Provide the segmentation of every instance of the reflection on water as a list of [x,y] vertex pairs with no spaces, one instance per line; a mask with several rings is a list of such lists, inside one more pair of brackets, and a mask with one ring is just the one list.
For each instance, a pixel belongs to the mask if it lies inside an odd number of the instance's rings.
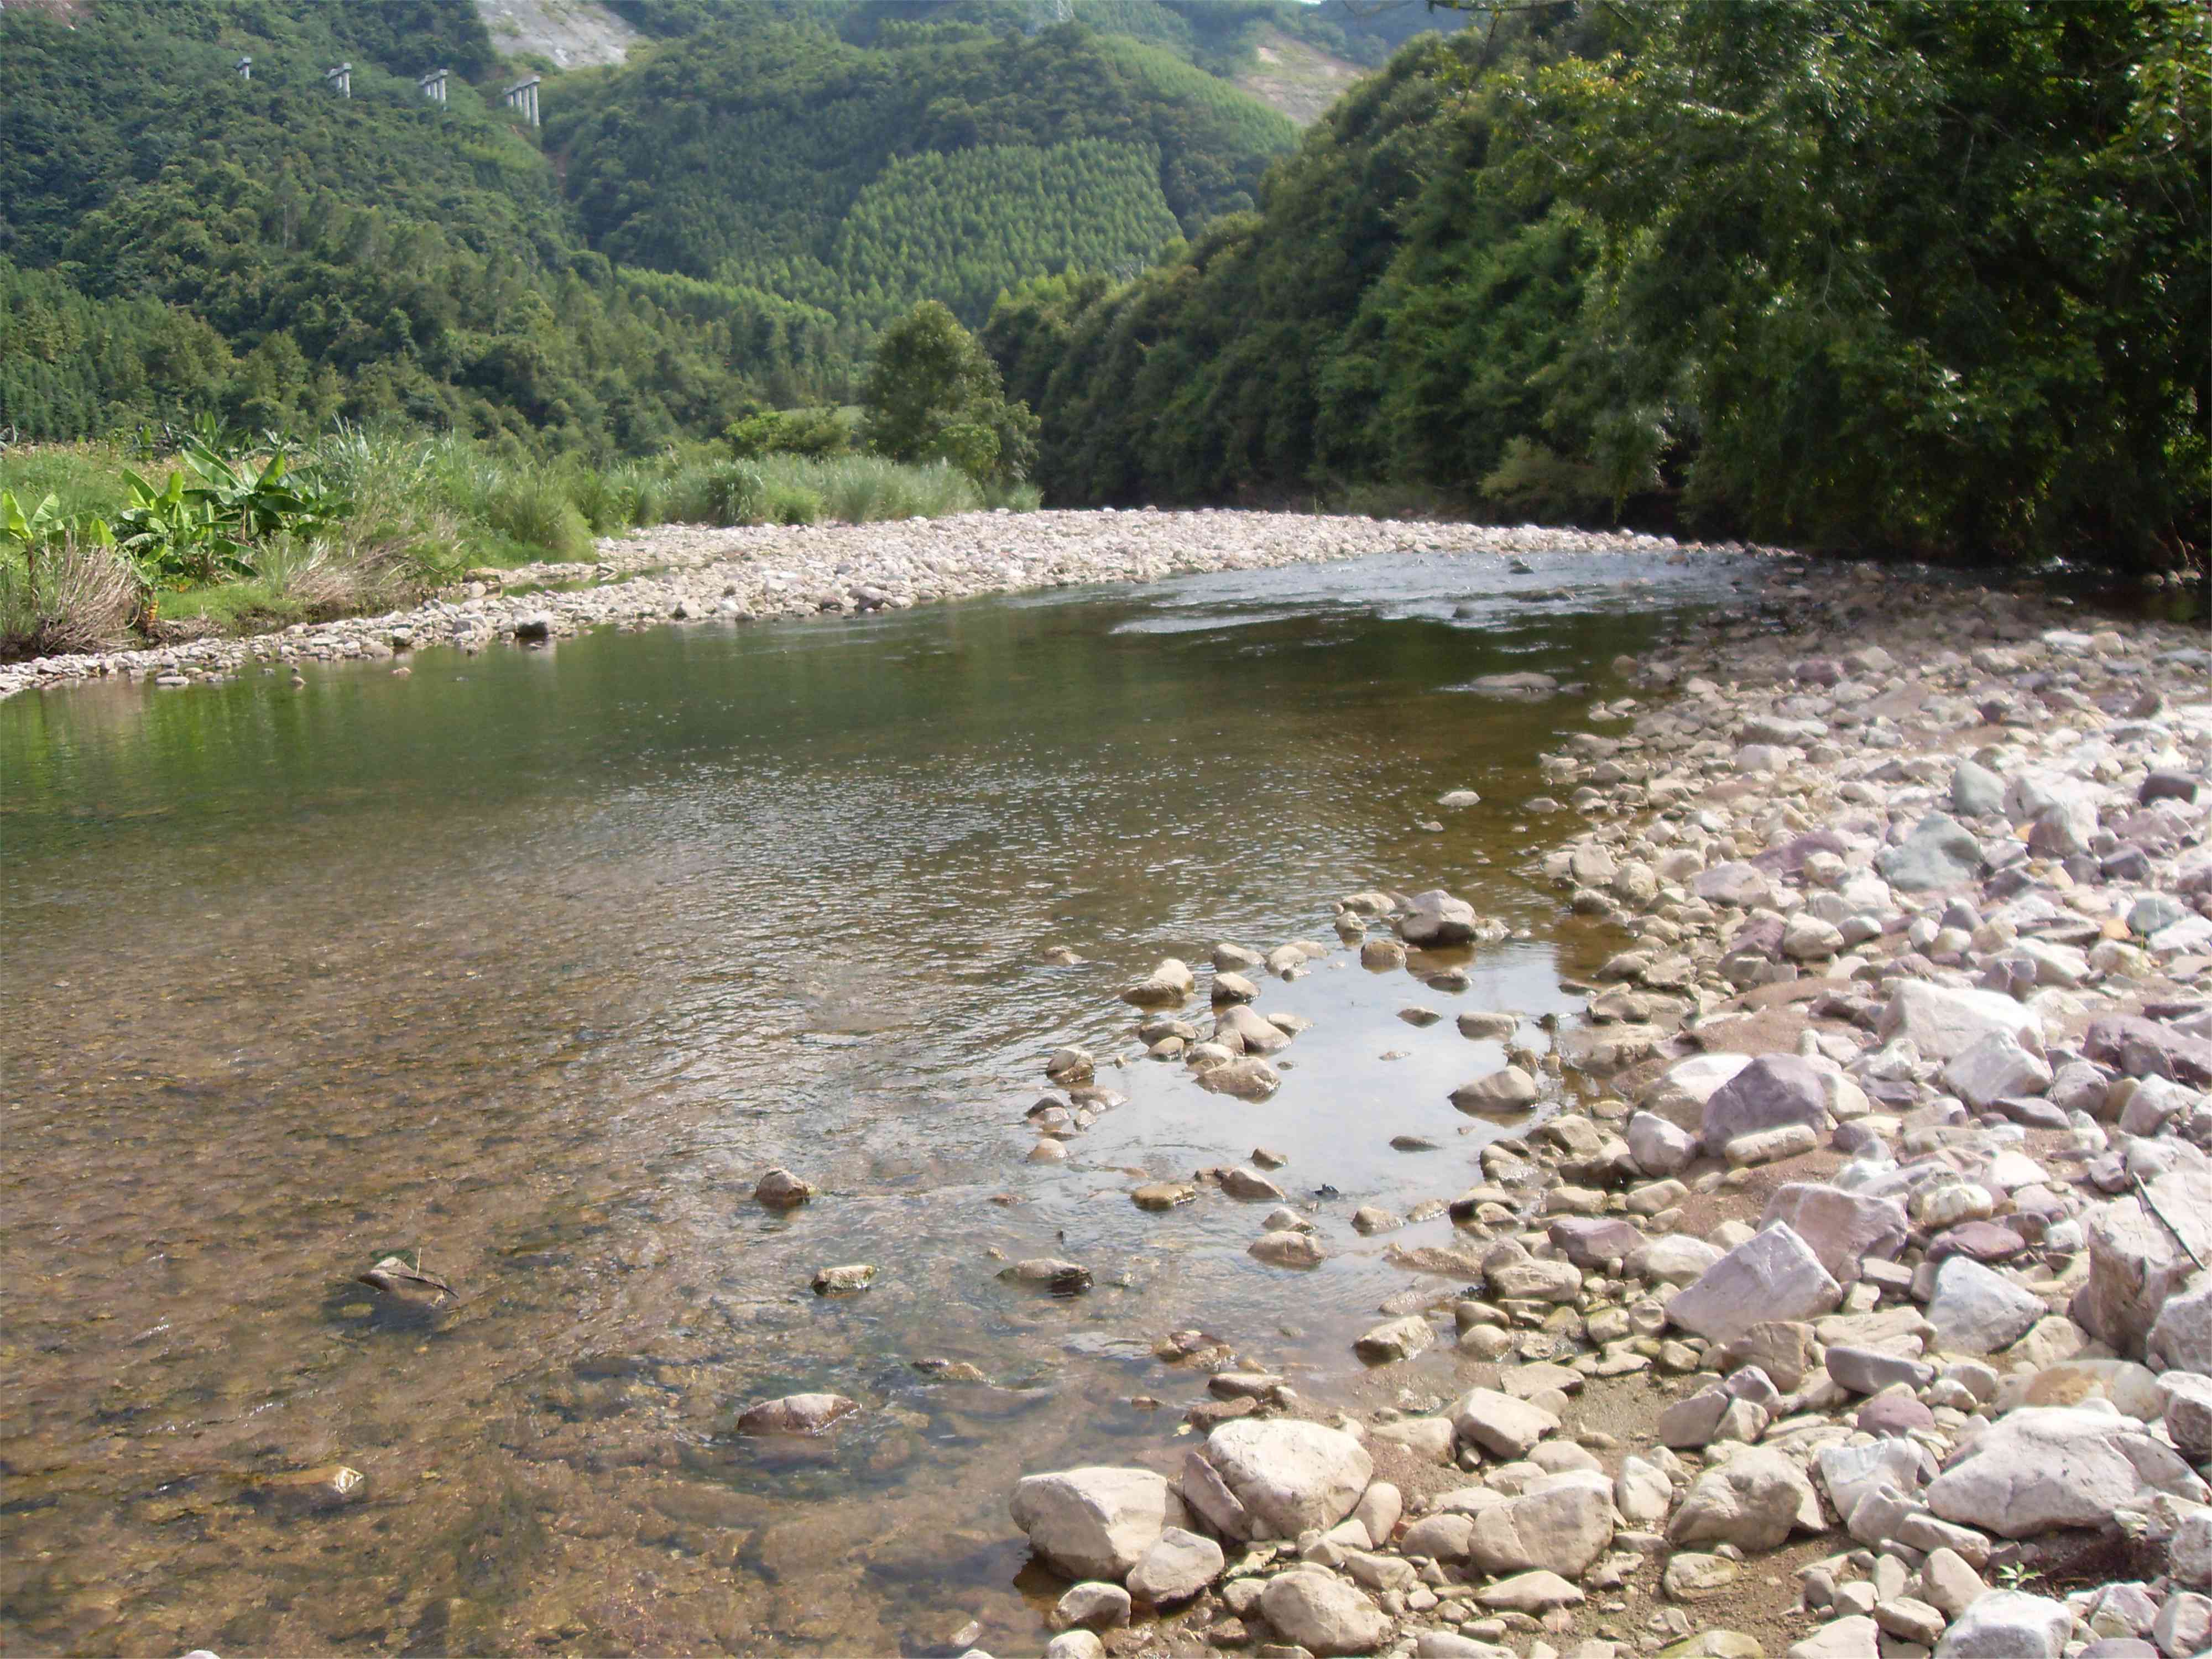
[[[1552,939],[1556,904],[1525,867],[1555,825],[1522,816],[1540,750],[1582,716],[1579,702],[1491,705],[1443,688],[1529,666],[1615,691],[1607,664],[1736,574],[1721,561],[1583,560],[1509,579],[1496,562],[1435,556],[928,609],[870,622],[594,635],[542,652],[423,655],[405,680],[367,667],[176,691],[110,684],[0,704],[0,826],[7,918],[0,1187],[0,1646],[10,1651],[899,1650],[940,1644],[971,1617],[1001,1651],[1040,1646],[1052,1587],[1030,1571],[1003,1502],[1020,1472],[1073,1461],[1166,1461],[1192,1382],[1150,1357],[1160,1333],[1200,1325],[1327,1394],[1377,1300],[1409,1280],[1345,1224],[1363,1201],[1402,1207],[1466,1186],[1481,1133],[1443,1098],[1497,1052],[1395,1017],[1404,1005],[1566,1009],[1550,943],[1478,953],[1466,993],[1364,972],[1342,951],[1260,1004],[1311,1018],[1278,1097],[1257,1107],[1201,1094],[1178,1068],[1138,1061],[1101,1078],[1127,1097],[1054,1170],[1024,1164],[1043,1054],[1064,1041],[1136,1053],[1112,988],[1163,955],[1321,935],[1332,896],[1373,884],[1446,885]],[[1164,1216],[1127,1202],[1136,1180],[1242,1158],[1258,1143],[1285,1152],[1293,1194],[1323,1185],[1331,1261],[1295,1282],[1243,1255],[1259,1212],[1215,1194]],[[823,1443],[750,1442],[732,1432],[746,1401],[811,1388],[848,1393],[867,1410]],[[386,1253],[415,1253],[462,1294],[441,1308],[395,1304],[353,1278]],[[1092,1266],[1096,1291],[1058,1301],[999,1281],[1002,1260],[1050,1251]],[[339,1462],[368,1477],[353,1501],[322,1506],[265,1478]],[[746,1199],[754,1176],[781,1162],[822,1188],[810,1206],[772,1214]],[[816,1298],[813,1270],[854,1261],[882,1268],[864,1295]],[[1437,833],[1418,827],[1452,786],[1485,795]],[[982,1382],[916,1368],[930,1358],[966,1362]],[[1085,965],[1038,966],[1047,944],[1073,946]],[[1565,592],[1524,605],[1494,588]],[[1389,1242],[1436,1243],[1442,1220]]]

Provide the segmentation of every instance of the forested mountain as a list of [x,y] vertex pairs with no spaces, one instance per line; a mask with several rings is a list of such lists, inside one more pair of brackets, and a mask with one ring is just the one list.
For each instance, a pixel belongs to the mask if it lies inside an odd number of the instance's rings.
[[[471,0],[46,0],[0,13],[0,431],[63,437],[196,411],[304,429],[336,417],[394,417],[558,447],[629,453],[720,428],[750,405],[838,401],[852,393],[875,332],[924,298],[941,299],[976,325],[1001,289],[1034,275],[1076,269],[1130,274],[1213,219],[1250,204],[1263,169],[1296,138],[1290,122],[1195,64],[1233,58],[1252,28],[1328,28],[1291,0],[1069,0],[1079,23],[1020,0],[655,0],[625,9],[665,40],[617,70],[547,76],[540,132],[499,99],[519,66],[501,61]],[[443,105],[424,97],[418,75],[451,70]],[[352,64],[349,98],[325,78],[338,62]]]
[[1413,45],[1336,106],[1262,188],[1261,211],[1228,217],[1133,281],[1033,280],[998,307],[985,334],[1009,389],[1043,416],[1039,479],[1060,503],[1301,499],[1364,485],[1413,488],[1505,514],[1602,519],[1629,503],[1705,526],[1826,545],[2154,562],[2204,545],[2212,482],[2212,203],[2207,200],[2212,27],[2201,7],[2159,0],[1777,1],[1670,0],[1639,9],[1560,5],[1515,14],[1497,29]]
[[1073,21],[1099,33],[1120,33],[1164,48],[1224,79],[1249,68],[1255,46],[1273,30],[1365,68],[1379,67],[1395,49],[1419,33],[1454,31],[1468,21],[1463,11],[1433,8],[1419,0],[604,0],[610,9],[647,35],[680,38],[717,25],[758,26],[776,21],[817,22],[855,45],[871,45],[913,24],[965,23],[993,33],[1032,33],[1050,23]]
[[1000,287],[1076,262],[1132,270],[1158,254],[1168,240],[1249,204],[1263,169],[1296,138],[1289,120],[1162,48],[1065,24],[1030,35],[963,23],[877,24],[859,46],[817,23],[748,19],[709,26],[616,68],[568,76],[548,107],[547,142],[565,159],[567,188],[594,244],[618,259],[799,298],[872,329],[921,298],[944,298],[970,324],[980,323]]
[[[72,26],[17,5],[0,13],[0,425],[33,436],[76,436],[139,419],[206,411],[253,422],[312,428],[335,416],[388,416],[563,447],[641,451],[685,431],[714,431],[752,398],[800,400],[849,380],[849,347],[829,316],[768,295],[622,269],[584,245],[533,136],[461,71],[496,67],[470,0],[394,0],[369,6],[228,0],[135,0],[85,9]],[[414,79],[424,66],[453,68],[446,105],[427,100]],[[325,83],[327,66],[351,61],[351,98]],[[253,58],[250,81],[233,67],[242,54]]]

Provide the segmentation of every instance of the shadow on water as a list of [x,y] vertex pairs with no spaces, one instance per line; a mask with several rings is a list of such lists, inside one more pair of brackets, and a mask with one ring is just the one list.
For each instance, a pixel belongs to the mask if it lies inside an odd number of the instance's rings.
[[[1584,700],[1499,704],[1449,688],[1531,667],[1617,696],[1610,663],[1743,574],[1723,559],[1499,560],[1442,554],[950,605],[864,621],[593,635],[541,652],[421,653],[410,678],[361,667],[170,691],[112,684],[0,704],[8,951],[0,1088],[9,1154],[0,1171],[0,1646],[12,1651],[932,1650],[975,1620],[983,1645],[1037,1646],[1052,1594],[1005,1517],[1006,1492],[1024,1470],[1103,1459],[1171,1466],[1194,1377],[1152,1358],[1165,1331],[1202,1328],[1325,1398],[1353,1372],[1348,1340],[1409,1277],[1347,1226],[1352,1207],[1455,1194],[1496,1128],[1453,1112],[1445,1094],[1502,1056],[1456,1034],[1455,1009],[1571,1010],[1558,979],[1604,944],[1564,924],[1531,863],[1567,825],[1522,805],[1542,792],[1537,755],[1585,719]],[[1331,897],[1371,885],[1447,885],[1538,936],[1471,953],[1463,992],[1364,971],[1341,950],[1260,1005],[1311,1019],[1273,1100],[1249,1107],[1199,1092],[1180,1067],[1136,1062],[1101,1075],[1122,1097],[1054,1168],[1025,1164],[1043,1055],[1062,1042],[1135,1053],[1116,988],[1167,953],[1200,961],[1216,939],[1324,940]],[[1330,1260],[1300,1279],[1246,1255],[1261,1211],[1215,1193],[1164,1215],[1129,1203],[1139,1181],[1240,1160],[1266,1143],[1330,1241]],[[733,1432],[747,1401],[811,1389],[846,1393],[865,1409],[819,1442],[758,1442]],[[367,1477],[359,1492],[313,1511],[239,1497],[264,1476],[337,1464]],[[434,1308],[355,1282],[384,1255],[416,1255],[461,1295]],[[1066,1301],[1001,1282],[1006,1262],[1045,1254],[1085,1261],[1098,1286]],[[748,1194],[776,1163],[817,1184],[812,1204],[771,1214]],[[866,1293],[815,1297],[816,1269],[877,1263]],[[1408,1380],[1449,1386],[1451,1358],[1409,1365]],[[1484,799],[1438,820],[1436,796],[1457,786]],[[1442,1219],[1392,1236],[1405,1245],[1448,1241]]]

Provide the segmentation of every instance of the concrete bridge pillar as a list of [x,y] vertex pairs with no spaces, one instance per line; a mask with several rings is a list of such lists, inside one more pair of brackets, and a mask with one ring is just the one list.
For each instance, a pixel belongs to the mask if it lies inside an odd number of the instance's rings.
[[350,99],[350,63],[347,61],[325,71],[325,82],[334,87],[342,97]]
[[540,126],[538,96],[541,77],[532,76],[519,82],[506,90],[503,95],[503,103],[521,114],[533,128]]

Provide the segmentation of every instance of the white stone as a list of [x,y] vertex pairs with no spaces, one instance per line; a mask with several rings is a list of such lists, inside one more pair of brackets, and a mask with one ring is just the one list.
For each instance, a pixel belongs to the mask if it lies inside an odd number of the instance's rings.
[[1282,1638],[1319,1656],[1370,1653],[1389,1638],[1392,1623],[1364,1593],[1331,1573],[1300,1568],[1275,1577],[1263,1589],[1259,1603],[1261,1613]]
[[1841,1287],[1795,1230],[1778,1220],[1728,1253],[1668,1303],[1668,1317],[1676,1325],[1720,1344],[1733,1340],[1754,1325],[1767,1321],[1806,1320],[1832,1310],[1842,1298]]
[[1127,1583],[1131,1594],[1158,1607],[1189,1600],[1220,1576],[1226,1565],[1221,1547],[1210,1539],[1179,1528],[1169,1527],[1130,1572]]
[[1614,1501],[1622,1516],[1632,1528],[1648,1530],[1663,1523],[1673,1499],[1672,1485],[1662,1469],[1632,1455],[1623,1457],[1614,1484]]
[[1881,1632],[1871,1617],[1857,1614],[1831,1621],[1787,1650],[1786,1659],[1876,1659]]
[[1948,1062],[1993,1032],[2010,1034],[2023,1047],[2039,1053],[2043,1047],[2041,1019],[2034,1012],[1999,992],[1942,986],[1922,981],[1905,981],[1879,1016],[1878,1032],[1886,1040],[1901,1036],[1911,1040],[1924,1059]]
[[1559,1429],[1560,1420],[1554,1413],[1536,1405],[1494,1390],[1477,1389],[1461,1397],[1452,1410],[1455,1428],[1463,1440],[1471,1441],[1495,1456],[1511,1460],[1525,1456],[1539,1440]]
[[1670,1176],[1687,1166],[1696,1153],[1696,1139],[1690,1132],[1656,1113],[1639,1110],[1630,1118],[1624,1134],[1632,1159],[1644,1174],[1655,1176]]
[[1131,1612],[1131,1597],[1121,1585],[1093,1579],[1075,1584],[1060,1597],[1054,1607],[1052,1622],[1058,1630],[1079,1627],[1102,1629],[1127,1623]]
[[1543,1567],[1576,1577],[1595,1563],[1610,1544],[1613,1531],[1612,1483],[1601,1471],[1579,1471],[1548,1478],[1538,1486],[1474,1516],[1468,1554],[1475,1565],[1487,1573],[1502,1574]]
[[1149,1470],[1127,1468],[1090,1467],[1024,1477],[1015,1486],[1011,1505],[1013,1520],[1029,1538],[1032,1548],[1054,1569],[1074,1579],[1121,1580],[1156,1543],[1165,1528],[1183,1523],[1184,1511],[1164,1477]]
[[1927,1488],[1927,1505],[1940,1518],[2011,1538],[2030,1537],[2057,1527],[2100,1527],[2148,1488],[2203,1502],[2211,1494],[2176,1452],[2118,1412],[2083,1407],[2025,1407],[2007,1414],[1973,1440]]
[[1927,1317],[1936,1328],[1936,1346],[1942,1350],[1966,1354],[1990,1354],[2007,1347],[2024,1335],[2051,1310],[2032,1292],[1986,1266],[1962,1255],[1945,1258],[1936,1274],[1935,1292],[1928,1305]]
[[[1350,1514],[1372,1477],[1372,1462],[1364,1447],[1351,1436],[1322,1425],[1292,1419],[1256,1420],[1246,1418],[1215,1428],[1203,1449],[1202,1459],[1251,1519],[1263,1524],[1279,1537],[1295,1537],[1309,1528],[1328,1528]],[[1194,1495],[1193,1503],[1221,1530],[1235,1537],[1252,1537],[1255,1530],[1234,1531]],[[1185,1492],[1192,1495],[1187,1468]]]
[[1943,1084],[1954,1094],[1978,1109],[1985,1109],[2002,1097],[2039,1097],[2049,1088],[2054,1073],[2046,1059],[2025,1048],[2010,1031],[1990,1031],[1952,1058],[1942,1071]]
[[1386,1547],[1403,1512],[1403,1498],[1399,1488],[1389,1481],[1372,1480],[1354,1509],[1352,1518],[1360,1522],[1370,1539],[1378,1547]]
[[2063,1601],[2016,1591],[2000,1590],[1981,1596],[1952,1623],[1935,1650],[1936,1659],[2060,1659],[2073,1627],[2072,1614]]
[[1626,1271],[1651,1283],[1684,1286],[1693,1283],[1721,1261],[1725,1252],[1706,1240],[1685,1234],[1668,1234],[1656,1239],[1633,1251],[1626,1262]]
[[1667,1532],[1669,1541],[1678,1547],[1726,1542],[1751,1553],[1778,1548],[1809,1514],[1817,1528],[1820,1510],[1810,1482],[1796,1463],[1777,1452],[1751,1447],[1707,1470],[1692,1483]]
[[1354,1340],[1354,1349],[1362,1359],[1376,1364],[1392,1363],[1422,1353],[1435,1344],[1436,1334],[1427,1320],[1417,1315],[1404,1316],[1372,1328]]

